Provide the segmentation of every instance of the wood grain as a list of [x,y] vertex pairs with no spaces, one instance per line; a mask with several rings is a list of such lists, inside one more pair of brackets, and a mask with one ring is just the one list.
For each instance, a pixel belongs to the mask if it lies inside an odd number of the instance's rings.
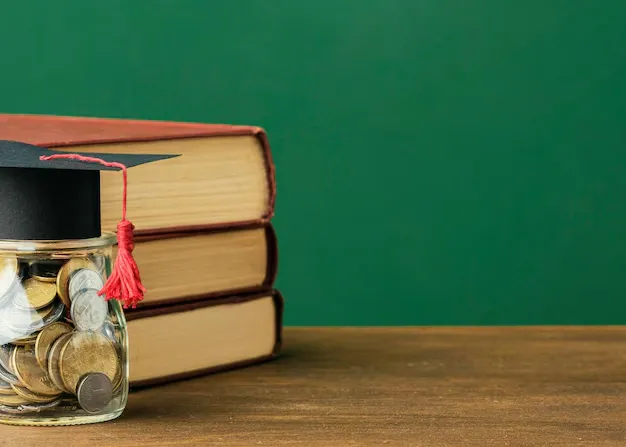
[[116,421],[97,425],[57,428],[0,427],[0,444],[10,446],[114,445],[118,446],[223,445],[268,445],[337,446],[352,445],[453,446],[546,446],[626,446],[626,328],[553,328],[286,328],[283,357],[267,364],[135,392],[124,415]]

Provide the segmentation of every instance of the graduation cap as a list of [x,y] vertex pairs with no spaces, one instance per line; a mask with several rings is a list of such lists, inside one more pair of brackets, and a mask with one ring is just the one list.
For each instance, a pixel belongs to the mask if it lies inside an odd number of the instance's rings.
[[67,240],[101,237],[100,170],[123,170],[123,190],[122,217],[117,229],[118,245],[118,254],[112,273],[100,294],[106,294],[107,299],[116,298],[124,300],[126,306],[133,307],[143,296],[145,290],[141,284],[137,267],[132,257],[134,226],[126,218],[127,168],[174,157],[179,155],[88,153],[71,153],[52,150],[16,141],[0,140],[0,239],[11,240]]

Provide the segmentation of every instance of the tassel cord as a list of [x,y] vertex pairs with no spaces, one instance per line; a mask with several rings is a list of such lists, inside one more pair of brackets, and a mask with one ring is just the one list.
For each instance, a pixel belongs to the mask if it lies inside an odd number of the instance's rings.
[[127,168],[124,164],[117,162],[110,162],[94,157],[85,156],[77,154],[55,154],[48,156],[41,156],[40,160],[45,161],[57,159],[67,159],[100,164],[104,166],[122,169],[123,180],[122,219],[117,225],[118,253],[111,273],[104,286],[97,294],[104,295],[106,300],[114,298],[123,301],[124,308],[135,308],[138,302],[142,300],[146,290],[141,281],[138,267],[132,255],[134,244],[133,236],[134,226],[127,218]]

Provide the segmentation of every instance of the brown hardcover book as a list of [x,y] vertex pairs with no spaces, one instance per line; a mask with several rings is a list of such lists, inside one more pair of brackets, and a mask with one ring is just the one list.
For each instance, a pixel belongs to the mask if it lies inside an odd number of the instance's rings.
[[141,308],[167,305],[179,302],[186,302],[226,295],[238,294],[255,290],[267,290],[271,288],[276,276],[277,260],[276,238],[271,223],[264,226],[216,231],[169,233],[138,237],[135,244],[134,257],[141,269],[141,280],[147,291],[143,299],[138,305],[138,309],[126,311],[133,312]]
[[[183,154],[181,156],[129,170],[128,216],[136,228],[136,234],[152,234],[168,231],[198,230],[220,226],[236,226],[268,222],[273,215],[275,195],[275,174],[266,132],[260,127],[156,121],[37,115],[0,114],[0,139],[20,141],[64,151],[128,153]],[[106,171],[101,173],[102,218],[103,230],[114,231],[120,218],[121,180],[118,173]]]
[[258,363],[274,358],[279,354],[282,341],[283,298],[277,290],[236,296],[144,310],[127,314],[129,339],[130,382],[132,388],[136,388],[164,383]]

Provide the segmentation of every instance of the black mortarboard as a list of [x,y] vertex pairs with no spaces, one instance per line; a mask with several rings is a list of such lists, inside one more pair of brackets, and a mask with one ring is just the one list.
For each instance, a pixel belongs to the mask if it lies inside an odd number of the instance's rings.
[[[42,160],[42,156],[68,153],[48,149],[20,142],[0,140],[0,239],[15,240],[60,240],[92,238],[101,236],[100,191],[100,171],[121,169],[96,163],[64,159]],[[107,162],[117,162],[128,168],[147,163],[177,156],[169,155],[83,153],[71,152],[82,156],[98,158]]]

